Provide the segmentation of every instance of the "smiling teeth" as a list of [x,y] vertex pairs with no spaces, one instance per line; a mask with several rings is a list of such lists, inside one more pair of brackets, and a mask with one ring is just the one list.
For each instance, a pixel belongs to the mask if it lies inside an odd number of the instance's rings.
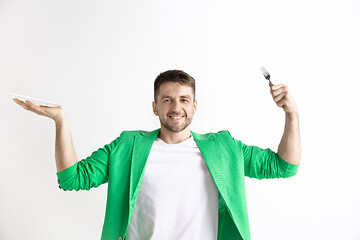
[[183,117],[173,117],[169,116],[174,119],[179,119]]

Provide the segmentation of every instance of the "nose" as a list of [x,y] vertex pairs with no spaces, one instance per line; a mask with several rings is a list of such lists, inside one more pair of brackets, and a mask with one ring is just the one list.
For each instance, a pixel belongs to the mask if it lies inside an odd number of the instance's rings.
[[173,104],[172,108],[173,106],[173,111],[176,112],[180,111],[182,109],[181,102],[179,101],[174,101]]

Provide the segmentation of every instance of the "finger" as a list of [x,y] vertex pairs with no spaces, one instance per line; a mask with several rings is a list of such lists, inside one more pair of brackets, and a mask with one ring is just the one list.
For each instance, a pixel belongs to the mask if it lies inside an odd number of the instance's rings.
[[29,110],[30,107],[25,103],[22,101],[18,99],[14,98],[13,100],[19,105],[24,108],[24,109]]
[[16,98],[13,98],[13,101],[19,105],[20,105],[20,102],[19,104],[20,100]]
[[285,84],[278,84],[271,86],[271,90],[273,91],[285,86]]
[[39,108],[38,106],[27,100],[24,102],[20,100],[16,99],[16,102],[26,110],[33,112],[37,114],[42,114],[42,113]]
[[287,98],[285,95],[284,97],[280,99],[280,100],[276,102],[277,106],[284,108],[286,106],[287,102]]
[[273,96],[277,96],[283,93],[286,93],[287,92],[287,88],[285,87],[281,87],[283,88],[280,88],[276,90],[275,89],[272,93]]
[[272,92],[273,95],[276,96],[282,93],[283,92],[287,92],[285,93],[289,92],[289,88],[288,87],[284,85],[285,86],[281,86],[283,87],[277,89]]
[[281,100],[287,93],[288,92],[281,92],[281,93],[277,95],[273,95],[273,98],[275,102],[277,102]]
[[25,101],[25,102],[30,108],[29,110],[40,115],[43,115],[43,111],[42,111],[41,107],[38,106],[34,104],[28,100]]
[[22,104],[22,101],[16,98],[12,98],[14,99],[12,100],[18,104],[20,104],[20,101]]

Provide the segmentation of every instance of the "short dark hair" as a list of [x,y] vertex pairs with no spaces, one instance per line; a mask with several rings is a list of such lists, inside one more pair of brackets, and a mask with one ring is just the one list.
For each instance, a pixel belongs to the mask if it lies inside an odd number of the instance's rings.
[[194,102],[195,100],[195,79],[185,72],[181,70],[169,70],[159,74],[156,78],[154,82],[154,97],[155,103],[161,84],[162,84],[166,82],[174,82],[178,83],[182,85],[186,85],[192,88],[193,96],[194,94]]

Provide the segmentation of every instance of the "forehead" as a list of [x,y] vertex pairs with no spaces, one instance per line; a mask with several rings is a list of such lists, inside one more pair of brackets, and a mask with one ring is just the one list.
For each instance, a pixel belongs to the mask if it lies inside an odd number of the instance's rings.
[[159,91],[158,96],[165,96],[163,95],[173,96],[188,95],[193,96],[192,89],[192,88],[184,84],[182,84],[175,82],[166,82],[162,84],[161,84],[159,88]]

